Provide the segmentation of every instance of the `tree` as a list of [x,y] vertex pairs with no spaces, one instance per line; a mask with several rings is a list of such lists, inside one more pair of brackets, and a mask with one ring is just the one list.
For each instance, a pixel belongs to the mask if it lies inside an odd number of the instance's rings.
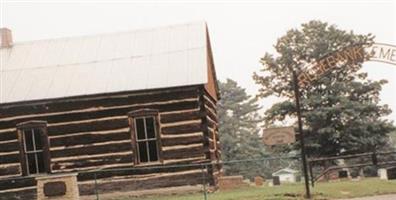
[[[252,98],[246,93],[245,89],[241,88],[236,82],[228,78],[225,83],[219,81],[221,99],[218,103],[219,131],[221,137],[222,149],[222,158],[224,161],[239,160],[262,158],[265,154],[264,147],[259,135],[260,128],[259,124],[262,120],[258,112],[260,108],[257,102],[257,98]],[[226,174],[240,174],[250,178],[260,174],[261,168],[257,163],[243,163],[242,162],[229,165],[224,166]]]
[[[357,63],[345,63],[341,64],[321,78],[307,87],[301,88],[301,98],[302,114],[308,152],[309,156],[325,156],[374,151],[386,147],[388,135],[394,128],[391,122],[382,118],[392,113],[387,105],[379,105],[379,96],[382,86],[388,81],[384,80],[375,81],[367,79],[367,74],[359,71],[362,67],[362,61]],[[300,71],[301,64],[317,61],[324,56],[337,50],[353,45],[365,43],[369,44],[373,43],[374,38],[371,34],[365,35],[356,34],[352,31],[347,32],[329,24],[318,21],[311,21],[304,24],[298,29],[289,30],[285,35],[278,39],[275,48],[277,55],[266,54],[260,60],[262,67],[258,73],[254,73],[253,78],[261,87],[258,96],[264,98],[273,95],[281,97],[286,100],[275,104],[265,112],[265,121],[267,125],[288,119],[288,117],[295,118],[296,111],[293,97],[292,73],[290,68]],[[297,143],[294,148],[298,147]]]

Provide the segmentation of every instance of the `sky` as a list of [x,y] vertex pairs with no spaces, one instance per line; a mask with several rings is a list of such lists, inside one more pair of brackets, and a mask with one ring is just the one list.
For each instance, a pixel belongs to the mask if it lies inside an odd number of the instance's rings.
[[[35,1],[1,0],[1,15],[0,26],[11,28],[14,42],[105,33],[176,24],[204,20],[208,24],[217,76],[223,82],[227,77],[237,81],[252,96],[256,95],[259,87],[252,79],[252,73],[261,69],[259,60],[266,52],[275,53],[273,46],[278,38],[282,36],[291,28],[297,28],[303,23],[313,20],[320,20],[337,25],[340,29],[351,30],[361,35],[371,33],[377,36],[374,41],[378,42],[396,45],[396,0],[348,1],[335,0],[329,1],[298,0],[292,1],[281,0],[275,1],[179,1],[86,1],[65,0],[41,1]],[[396,65],[374,62],[366,62],[362,70],[368,72],[369,78],[374,80],[385,79],[389,81],[381,93],[381,104],[387,104],[395,111],[387,118],[396,122]],[[274,103],[280,101],[276,96],[260,100],[263,110],[267,109]]]

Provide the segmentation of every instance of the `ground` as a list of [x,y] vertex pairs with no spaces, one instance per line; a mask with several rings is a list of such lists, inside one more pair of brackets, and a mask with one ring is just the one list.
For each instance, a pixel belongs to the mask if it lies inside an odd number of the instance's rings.
[[[367,178],[359,181],[349,181],[351,180],[318,183],[312,190],[314,199],[322,200],[331,199],[346,199],[356,197],[373,196],[387,194],[396,194],[396,180],[390,181],[386,181],[375,178]],[[261,200],[265,199],[269,200],[284,199],[302,199],[304,192],[302,183],[297,184],[288,184],[272,187],[267,186],[259,187],[252,186],[228,191],[216,191],[207,195],[207,200]],[[193,190],[186,190],[183,194],[173,195],[164,195],[175,193],[175,190],[162,190],[163,195],[158,195],[146,197],[130,195],[120,194],[108,196],[103,195],[100,199],[105,200],[109,199],[114,200],[133,200],[137,199],[148,200],[203,200],[205,195],[201,192],[193,192]],[[378,196],[370,198],[362,198],[362,200],[386,200],[395,199],[396,195]]]
[[396,198],[396,194],[391,194],[387,195],[379,195],[367,197],[360,197],[356,198],[344,199],[345,200],[395,200]]

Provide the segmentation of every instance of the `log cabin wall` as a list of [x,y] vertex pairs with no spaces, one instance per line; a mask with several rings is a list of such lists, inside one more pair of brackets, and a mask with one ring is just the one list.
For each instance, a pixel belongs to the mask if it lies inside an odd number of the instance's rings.
[[[163,163],[155,164],[160,166],[178,164],[208,162],[218,160],[220,156],[217,125],[216,102],[201,85],[166,89],[124,93],[75,98],[68,98],[49,101],[40,101],[28,103],[8,104],[0,105],[0,199],[34,199],[36,181],[32,176],[22,177],[16,126],[19,123],[35,120],[46,121],[51,159],[51,173],[80,172],[95,169],[107,169],[133,167],[137,170],[110,172],[105,172],[97,174],[99,190],[103,192],[114,190],[121,190],[146,189],[164,186],[171,186],[201,183],[202,173],[200,167],[167,168],[138,170],[140,166],[134,166],[134,154],[131,143],[131,138],[128,121],[128,112],[141,109],[157,109],[159,114],[162,154]],[[94,173],[80,173],[78,177],[80,194],[93,194]],[[208,169],[209,176],[213,178],[221,170],[217,165]],[[165,180],[178,180],[185,180],[173,183]]]
[[208,150],[207,159],[211,160],[212,164],[210,170],[210,174],[213,176],[212,179],[214,185],[217,185],[217,181],[219,176],[221,176],[222,172],[222,167],[219,163],[221,159],[221,149],[220,138],[218,130],[217,102],[210,94],[207,90],[203,90],[201,95],[203,107],[202,108],[203,112],[205,113],[203,121],[207,124],[207,130]]

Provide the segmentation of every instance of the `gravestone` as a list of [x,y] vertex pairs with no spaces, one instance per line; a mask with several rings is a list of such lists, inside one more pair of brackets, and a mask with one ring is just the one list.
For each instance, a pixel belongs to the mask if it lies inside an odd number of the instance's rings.
[[338,171],[338,178],[348,178],[348,171],[346,170],[342,170]]
[[262,177],[258,176],[257,175],[254,179],[255,185],[258,186],[262,186],[264,181],[264,179]]
[[388,180],[387,173],[387,169],[385,168],[379,168],[377,173],[380,179],[383,180]]
[[396,167],[392,167],[394,168],[388,168],[387,171],[387,176],[388,180],[395,180],[396,178]]
[[278,176],[273,176],[273,185],[275,186],[276,185],[280,185],[280,177]]

